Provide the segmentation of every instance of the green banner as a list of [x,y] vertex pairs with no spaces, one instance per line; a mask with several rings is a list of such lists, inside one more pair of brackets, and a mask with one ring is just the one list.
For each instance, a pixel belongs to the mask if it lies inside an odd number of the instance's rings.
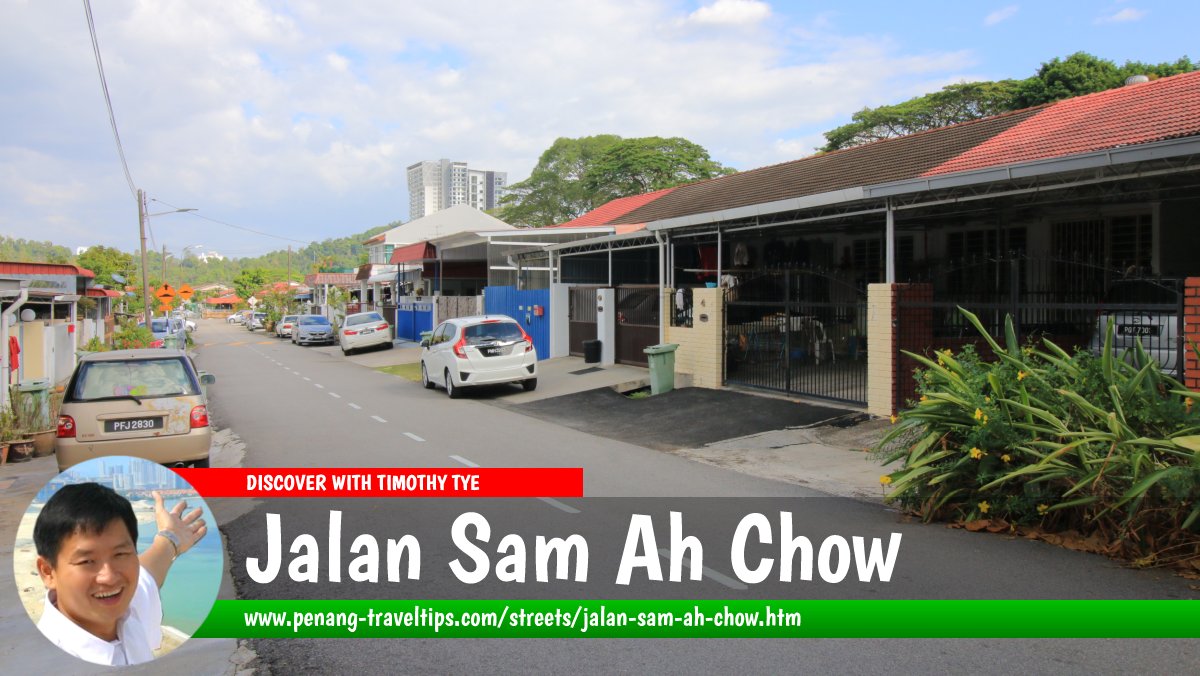
[[803,638],[1200,638],[1200,601],[1166,600],[482,600],[335,600],[219,600],[194,637],[215,638]]

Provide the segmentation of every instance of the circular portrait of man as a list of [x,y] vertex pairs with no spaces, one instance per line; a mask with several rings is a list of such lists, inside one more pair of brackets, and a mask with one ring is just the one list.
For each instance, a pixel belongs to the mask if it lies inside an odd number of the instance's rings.
[[222,573],[222,551],[213,516],[193,488],[170,469],[139,458],[115,456],[79,463],[53,479],[40,491],[22,518],[14,548],[14,572],[23,604],[40,632],[52,643],[69,654],[95,664],[118,666],[146,663],[180,646],[203,623],[217,595]]

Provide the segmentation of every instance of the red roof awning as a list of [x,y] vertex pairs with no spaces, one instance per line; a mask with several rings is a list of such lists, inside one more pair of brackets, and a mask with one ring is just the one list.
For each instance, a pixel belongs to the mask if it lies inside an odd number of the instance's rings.
[[389,262],[392,264],[398,264],[419,263],[437,260],[436,247],[426,240],[425,242],[413,244],[394,250],[392,257]]
[[205,300],[206,304],[216,305],[220,305],[224,304],[235,305],[241,302],[243,300],[235,295],[228,295],[230,296],[215,297],[211,297]]
[[109,289],[91,288],[87,288],[85,295],[88,297],[119,297],[122,295],[118,291]]

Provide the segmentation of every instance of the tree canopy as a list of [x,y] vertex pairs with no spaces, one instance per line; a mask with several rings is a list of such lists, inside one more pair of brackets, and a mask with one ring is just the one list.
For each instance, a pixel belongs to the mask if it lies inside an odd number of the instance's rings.
[[685,139],[653,137],[626,139],[616,135],[597,135],[578,138],[559,138],[543,153],[528,179],[509,186],[496,215],[510,224],[536,227],[561,223],[577,217],[611,200],[735,172],[712,160],[704,148]]
[[1130,75],[1146,75],[1152,79],[1193,71],[1200,67],[1185,56],[1175,61],[1157,64],[1129,61],[1122,65],[1078,51],[1063,59],[1056,58],[1042,64],[1036,73],[1027,79],[951,84],[939,91],[895,104],[863,109],[852,116],[852,122],[825,133],[827,144],[819,150],[827,152],[998,114],[1121,86]]
[[[118,249],[99,245],[90,247],[78,256],[76,261],[78,265],[95,273],[94,282],[109,288],[120,289],[126,284],[132,284],[136,279],[137,268],[132,254],[123,252]],[[112,275],[119,275],[125,282],[117,282]]]

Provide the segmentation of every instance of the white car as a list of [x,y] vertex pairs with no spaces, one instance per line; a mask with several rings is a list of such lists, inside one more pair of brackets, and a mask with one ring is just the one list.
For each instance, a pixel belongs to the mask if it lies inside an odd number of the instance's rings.
[[389,325],[378,312],[365,312],[347,315],[339,331],[338,341],[344,355],[348,355],[355,350],[382,345],[386,349],[392,349],[393,343]]
[[284,315],[276,325],[275,332],[277,337],[282,338],[291,336],[292,331],[298,320],[298,315]]
[[466,387],[520,382],[526,392],[537,388],[537,354],[532,339],[513,318],[503,315],[487,315],[449,319],[439,324],[428,338],[422,340],[421,372],[423,387],[430,389],[442,384],[450,398],[458,398]]

